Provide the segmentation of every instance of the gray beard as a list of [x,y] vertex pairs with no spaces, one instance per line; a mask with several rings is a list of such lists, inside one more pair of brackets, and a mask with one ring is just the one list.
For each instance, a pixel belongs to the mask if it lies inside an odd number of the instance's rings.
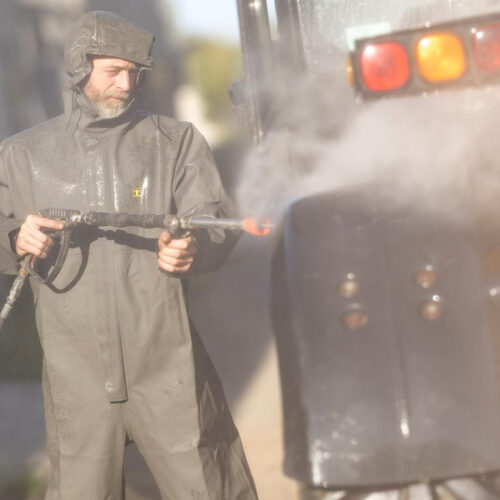
[[[126,109],[129,104],[131,96],[130,93],[115,91],[109,91],[100,94],[88,81],[83,89],[84,92],[91,103],[97,115],[101,118],[114,118],[118,116]],[[109,100],[113,96],[125,98],[118,100],[119,99]]]
[[99,117],[104,118],[114,118],[118,116],[125,110],[128,105],[129,101],[116,100],[112,101],[99,100],[92,102],[94,109]]

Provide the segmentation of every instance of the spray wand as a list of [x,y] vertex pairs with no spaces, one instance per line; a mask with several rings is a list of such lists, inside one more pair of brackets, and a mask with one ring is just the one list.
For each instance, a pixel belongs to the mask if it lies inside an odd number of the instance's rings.
[[39,258],[32,255],[26,255],[23,259],[18,273],[9,292],[5,303],[0,312],[0,332],[21,292],[26,278],[31,275],[48,285],[56,278],[64,263],[69,246],[71,231],[74,227],[81,225],[100,227],[129,227],[158,228],[165,229],[175,238],[187,237],[194,229],[219,229],[235,231],[243,231],[256,236],[266,236],[274,226],[268,222],[260,223],[251,218],[219,218],[204,215],[192,216],[180,216],[168,214],[143,214],[139,215],[125,213],[91,212],[83,214],[75,210],[49,208],[39,211],[42,217],[59,220],[64,223],[64,229],[47,232],[53,239],[60,239],[59,251],[53,267],[47,277],[43,278],[38,273]]

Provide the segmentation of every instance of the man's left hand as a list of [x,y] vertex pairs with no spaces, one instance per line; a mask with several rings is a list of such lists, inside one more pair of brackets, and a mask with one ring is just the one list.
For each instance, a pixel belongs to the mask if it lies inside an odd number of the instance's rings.
[[183,273],[187,272],[191,269],[197,249],[195,237],[190,236],[185,238],[175,239],[166,231],[160,235],[158,242],[158,264],[161,269],[173,273]]

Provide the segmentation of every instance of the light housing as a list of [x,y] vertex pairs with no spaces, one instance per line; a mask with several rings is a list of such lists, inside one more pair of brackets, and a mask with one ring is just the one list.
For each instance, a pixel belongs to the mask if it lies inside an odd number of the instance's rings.
[[349,78],[353,77],[355,92],[364,99],[433,92],[432,91],[500,82],[500,12],[433,25],[355,40],[355,47],[350,56],[352,63],[352,74],[349,68]]

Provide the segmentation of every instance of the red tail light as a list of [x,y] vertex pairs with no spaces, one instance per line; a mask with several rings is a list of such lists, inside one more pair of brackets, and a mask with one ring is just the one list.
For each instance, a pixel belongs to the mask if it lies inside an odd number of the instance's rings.
[[362,50],[360,60],[362,77],[364,83],[369,90],[375,92],[381,92],[395,90],[401,88],[408,82],[410,73],[408,58],[404,47],[398,43],[392,42],[366,44]]
[[473,42],[472,47],[476,64],[479,69],[485,73],[490,74],[497,73],[500,69],[500,23],[482,26],[474,30]]

